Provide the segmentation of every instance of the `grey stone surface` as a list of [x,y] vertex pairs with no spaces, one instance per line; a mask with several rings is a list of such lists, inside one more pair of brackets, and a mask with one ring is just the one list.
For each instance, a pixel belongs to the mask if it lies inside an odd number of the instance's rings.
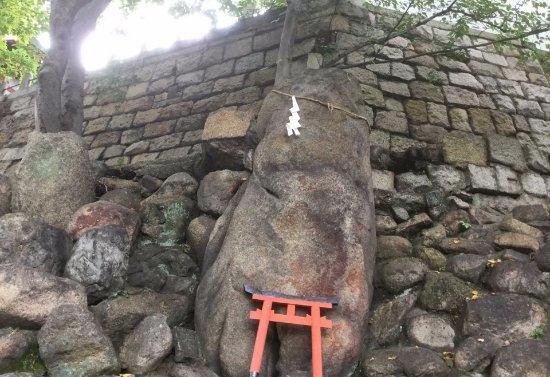
[[7,213],[11,212],[11,199],[12,191],[11,184],[9,180],[8,176],[4,175],[5,174],[0,174],[0,217]]
[[411,340],[418,345],[424,347],[438,351],[448,351],[454,348],[455,331],[447,319],[437,315],[428,314],[414,317],[409,321],[407,329],[408,335]]
[[456,87],[448,86],[442,86],[443,92],[448,103],[453,104],[468,106],[479,106],[479,100],[476,94],[468,90]]
[[100,325],[91,312],[84,307],[78,306],[64,305],[55,310],[38,333],[38,340],[40,355],[48,370],[48,375],[54,377],[81,376],[103,375],[119,373],[120,368],[116,354],[112,344],[102,330]]
[[470,164],[469,163],[468,168],[469,178],[471,183],[471,187],[473,192],[482,192],[491,193],[497,191],[497,183],[494,168],[488,167],[478,166]]
[[174,360],[178,363],[187,362],[191,360],[196,360],[200,361],[201,359],[198,341],[197,336],[195,331],[187,328],[181,327],[173,327]]
[[547,375],[550,370],[550,359],[548,356],[550,353],[550,344],[541,340],[525,339],[527,340],[521,340],[506,347],[501,348],[497,353],[491,367],[491,377],[504,377],[524,375],[535,376],[542,376]]
[[0,329],[0,370],[2,370],[20,358],[28,350],[29,343],[23,331],[10,328]]
[[406,116],[403,112],[389,111],[380,111],[376,113],[375,123],[375,127],[379,129],[385,130],[398,133],[407,134],[408,132],[408,125]]
[[0,263],[15,263],[23,265],[56,275],[61,274],[64,265],[70,253],[71,246],[71,240],[67,233],[41,221],[32,219],[22,213],[6,214],[0,218]]
[[476,254],[457,254],[449,257],[447,261],[447,270],[460,278],[474,283],[478,282],[482,274],[485,270],[487,262],[487,258]]
[[394,259],[393,259],[383,265],[381,273],[381,277],[384,287],[391,292],[400,292],[415,285],[423,280],[428,268],[421,259],[409,257],[403,257]]
[[241,171],[219,170],[206,175],[200,183],[197,194],[198,206],[202,211],[218,216],[222,214],[230,200],[243,182],[247,180],[250,174],[245,171]]
[[436,186],[448,192],[452,192],[464,189],[467,183],[463,172],[451,166],[445,165],[429,165],[427,168],[427,172],[429,177],[434,184]]
[[537,196],[545,197],[547,194],[547,190],[546,185],[543,178],[539,174],[533,173],[525,173],[521,175],[521,182],[524,190],[528,193]]
[[402,331],[402,326],[406,319],[406,315],[413,308],[418,296],[418,292],[407,292],[383,303],[374,309],[370,322],[371,322],[371,329],[376,341],[380,345],[390,344],[398,338]]
[[405,347],[373,350],[366,353],[361,364],[366,376],[370,377],[381,376],[424,376],[442,377],[448,375],[448,368],[445,362],[438,352],[421,347],[411,347]]
[[514,261],[504,261],[495,265],[491,270],[487,279],[487,283],[493,290],[497,291],[522,294],[529,295],[543,299],[548,297],[547,289],[550,282],[550,273],[541,272],[538,268],[535,263],[525,263]]
[[154,370],[167,355],[171,352],[173,344],[173,337],[165,315],[158,314],[154,314],[143,319],[135,329],[125,337],[123,344],[120,351],[120,358],[122,367],[133,373],[139,374],[143,374]]
[[512,167],[517,171],[526,171],[527,166],[520,143],[516,138],[503,136],[496,134],[492,134],[487,136],[487,143],[490,157],[492,161]]
[[24,212],[31,216],[41,218],[52,225],[64,229],[74,212],[83,205],[94,200],[94,191],[93,174],[87,151],[82,140],[73,133],[35,133],[30,135],[24,158],[19,165],[12,203],[14,209]]

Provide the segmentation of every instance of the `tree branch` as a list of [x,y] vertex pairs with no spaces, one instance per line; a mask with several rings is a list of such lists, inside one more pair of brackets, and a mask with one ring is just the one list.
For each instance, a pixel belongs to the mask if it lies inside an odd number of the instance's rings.
[[[547,28],[538,29],[527,32],[518,36],[514,36],[506,37],[495,40],[469,46],[458,46],[434,51],[426,52],[401,58],[390,59],[386,59],[383,61],[372,63],[401,62],[411,60],[419,57],[426,56],[442,55],[453,52],[465,50],[474,49],[479,47],[483,47],[511,41],[550,31],[550,27],[545,27]],[[362,66],[366,64],[364,61],[363,63],[348,65],[343,65],[339,67],[343,69]]]

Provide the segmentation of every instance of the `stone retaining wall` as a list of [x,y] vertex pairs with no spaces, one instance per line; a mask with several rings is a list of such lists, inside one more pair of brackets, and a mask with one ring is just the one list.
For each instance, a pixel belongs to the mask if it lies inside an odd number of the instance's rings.
[[[448,58],[423,56],[389,64],[385,59],[406,58],[426,51],[447,38],[448,28],[444,24],[434,23],[417,30],[409,36],[396,38],[373,56],[373,46],[349,53],[340,66],[361,65],[346,69],[362,83],[364,98],[372,117],[372,156],[379,206],[404,214],[424,205],[436,212],[441,198],[451,191],[458,207],[473,201],[500,209],[508,208],[520,201],[548,202],[550,191],[550,90],[547,78],[538,62],[520,63],[517,49],[510,48],[498,53],[489,47],[483,50],[470,50],[470,61],[459,61]],[[90,156],[114,167],[177,159],[200,160],[202,156],[202,131],[210,113],[225,107],[256,113],[262,100],[273,84],[277,52],[284,16],[280,10],[255,19],[242,21],[230,30],[219,32],[199,42],[183,43],[164,53],[151,53],[138,59],[113,66],[91,76],[86,86],[84,136],[90,147]],[[299,22],[293,71],[317,67],[320,62],[336,52],[351,48],[395,21],[395,13],[383,11],[372,12],[344,1],[335,12],[334,6],[322,5]],[[31,89],[5,98],[0,103],[0,171],[11,171],[22,155],[27,136],[34,124],[33,93]],[[478,33],[478,37],[464,38],[461,44],[492,37],[486,33]]]

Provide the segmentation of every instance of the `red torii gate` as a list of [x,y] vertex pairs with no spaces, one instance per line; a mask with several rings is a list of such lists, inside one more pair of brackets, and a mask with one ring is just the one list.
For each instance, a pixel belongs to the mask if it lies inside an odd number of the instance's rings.
[[[245,292],[252,294],[252,299],[258,301],[263,301],[262,308],[250,312],[250,318],[259,321],[250,369],[250,377],[258,377],[260,371],[268,328],[270,322],[291,324],[311,327],[312,361],[312,377],[323,377],[321,338],[321,328],[332,328],[332,321],[321,315],[321,309],[330,309],[339,302],[336,297],[302,297],[286,295],[277,292],[257,290],[245,284]],[[311,313],[304,316],[300,316],[296,315],[296,307],[309,308]],[[286,310],[284,314],[276,313],[273,309],[274,306],[286,306]]]

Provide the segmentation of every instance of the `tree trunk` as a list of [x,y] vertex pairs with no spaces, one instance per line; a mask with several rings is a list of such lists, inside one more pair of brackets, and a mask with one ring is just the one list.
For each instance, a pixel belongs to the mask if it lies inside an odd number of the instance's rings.
[[82,42],[96,26],[97,19],[112,0],[94,0],[79,10],[74,20],[72,27],[69,56],[67,65],[63,79],[61,95],[62,107],[62,129],[67,131],[71,130],[78,134],[82,134],[83,116],[83,90],[86,76],[80,55]]
[[[109,1],[103,0],[52,0],[51,5],[50,27],[51,47],[46,56],[39,72],[38,79],[39,84],[37,100],[37,121],[36,128],[44,132],[56,132],[74,130],[79,130],[82,126],[74,126],[82,116],[82,89],[84,81],[84,72],[80,66],[79,51],[82,39],[96,22],[97,18]],[[79,23],[86,32],[82,32],[78,28]],[[66,71],[70,72],[69,77],[65,79]],[[67,112],[72,115],[63,116]]]
[[288,3],[285,18],[277,60],[277,66],[275,80],[275,85],[276,87],[280,86],[282,82],[290,77],[291,71],[292,54],[295,36],[296,23],[300,7],[300,0],[288,0]]

